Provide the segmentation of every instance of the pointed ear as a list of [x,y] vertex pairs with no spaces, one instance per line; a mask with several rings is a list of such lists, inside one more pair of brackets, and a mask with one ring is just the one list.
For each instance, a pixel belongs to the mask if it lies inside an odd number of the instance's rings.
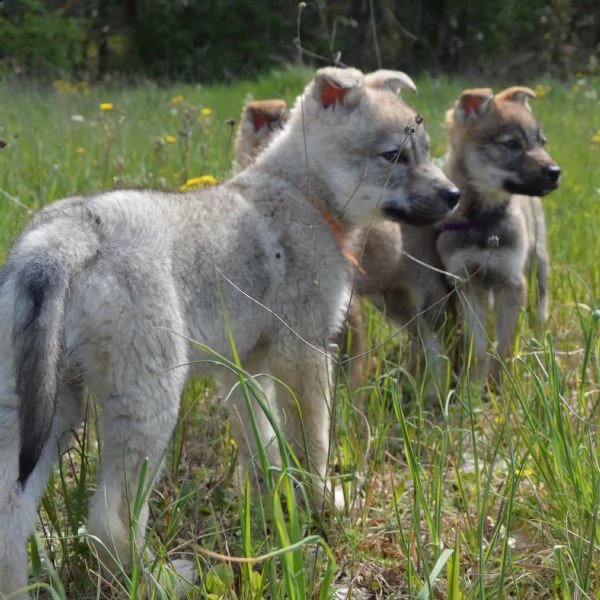
[[247,120],[253,125],[254,131],[258,131],[264,127],[268,127],[271,129],[283,123],[287,118],[287,104],[284,100],[276,99],[271,100],[258,100],[249,102],[246,106],[245,110]]
[[525,105],[525,107],[531,110],[528,102],[529,98],[536,99],[536,94],[531,88],[517,86],[508,88],[497,94],[496,99],[519,102]]
[[479,120],[486,112],[492,99],[494,98],[492,90],[488,88],[479,88],[477,89],[464,90],[456,103],[454,107],[454,118],[457,123],[463,123],[469,121]]
[[359,70],[350,68],[345,69],[329,67],[318,70],[314,79],[314,86],[312,92],[313,97],[326,109],[332,106],[344,106],[348,108],[353,108],[357,105],[362,93],[364,82],[364,76]]
[[249,106],[247,109],[248,120],[253,124],[254,131],[258,131],[262,128],[268,125],[268,120],[266,116],[259,108],[251,107]]
[[403,90],[408,90],[413,93],[417,93],[417,88],[413,80],[405,73],[400,71],[386,70],[379,70],[372,73],[365,75],[365,84],[377,89],[387,89],[396,94],[400,93]]

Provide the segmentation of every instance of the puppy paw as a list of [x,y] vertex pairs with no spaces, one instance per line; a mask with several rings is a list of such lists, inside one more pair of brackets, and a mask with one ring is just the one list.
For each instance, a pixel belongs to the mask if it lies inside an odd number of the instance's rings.
[[346,509],[347,504],[343,489],[341,485],[336,485],[332,492],[332,497],[333,503],[336,509],[342,511]]
[[326,511],[346,513],[354,510],[360,503],[360,495],[358,491],[362,485],[363,481],[362,476],[357,476],[357,479],[345,488],[340,484],[333,485],[329,483],[326,488],[320,488],[319,493],[316,498],[318,511]]
[[177,579],[175,587],[177,598],[187,598],[193,590],[194,585],[198,583],[199,579],[198,571],[195,561],[183,559],[178,559],[171,562],[177,574]]
[[153,570],[154,577],[162,589],[164,594],[171,598],[177,598],[184,599],[193,597],[194,587],[197,584],[199,577],[195,561],[182,559],[172,560],[171,564],[163,563],[155,566]]

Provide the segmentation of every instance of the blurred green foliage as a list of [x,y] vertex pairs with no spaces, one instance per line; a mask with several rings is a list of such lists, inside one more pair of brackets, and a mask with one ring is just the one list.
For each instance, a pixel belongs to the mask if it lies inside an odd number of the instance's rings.
[[597,74],[600,55],[600,4],[595,0],[452,0],[308,0],[303,10],[291,0],[79,0],[4,0],[0,6],[0,59],[4,72],[55,77],[57,73],[77,78],[100,79],[111,73],[148,77],[157,80],[206,81],[228,81],[298,61],[300,46],[305,64],[350,64],[366,70],[381,67],[406,69],[415,72],[491,73],[497,78],[530,77],[541,72],[568,78],[579,71]]

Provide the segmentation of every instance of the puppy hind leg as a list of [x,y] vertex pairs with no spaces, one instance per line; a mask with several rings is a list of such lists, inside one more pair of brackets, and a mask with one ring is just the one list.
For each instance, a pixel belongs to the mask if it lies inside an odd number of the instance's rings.
[[[156,391],[147,390],[144,395],[113,395],[102,402],[99,426],[101,446],[101,463],[98,487],[90,503],[89,531],[102,542],[96,545],[101,558],[108,566],[117,561],[124,569],[129,568],[133,552],[142,551],[149,511],[147,497],[150,487],[158,476],[173,431],[177,422],[177,398],[182,389],[172,390],[173,408],[161,403],[166,410],[160,414]],[[135,408],[150,404],[154,406],[146,406],[148,412],[135,414]],[[130,547],[130,532],[133,527],[134,549]],[[138,513],[134,512],[137,504]]]
[[546,244],[546,228],[542,204],[538,197],[533,204],[535,218],[534,237],[534,245],[528,258],[527,271],[530,296],[533,295],[533,301],[530,306],[533,324],[536,335],[541,335],[548,315],[548,283],[549,259]]
[[[59,394],[56,412],[50,434],[37,464],[23,487],[17,483],[19,447],[19,434],[18,409],[14,406],[2,405],[0,409],[0,595],[13,592],[27,585],[27,541],[35,526],[37,506],[44,492],[48,478],[58,457],[60,446],[66,439],[65,433],[74,428],[81,420],[82,397],[78,390],[63,387]],[[11,595],[11,598],[26,598],[26,595]]]
[[[110,392],[97,396],[99,408],[100,472],[97,490],[90,503],[89,529],[101,560],[110,570],[129,569],[132,560],[144,551],[145,532],[149,514],[147,496],[160,471],[172,433],[177,423],[181,395],[185,381],[186,372],[185,363],[185,353],[171,337],[160,339],[161,333],[155,331],[156,338],[135,339],[131,354],[132,359],[125,364],[112,365],[105,379],[111,382]],[[159,359],[161,364],[147,362]],[[145,360],[132,360],[141,357]]]
[[545,253],[539,253],[535,265],[535,279],[532,283],[534,298],[534,325],[536,334],[539,335],[543,332],[543,328],[548,314],[548,259]]

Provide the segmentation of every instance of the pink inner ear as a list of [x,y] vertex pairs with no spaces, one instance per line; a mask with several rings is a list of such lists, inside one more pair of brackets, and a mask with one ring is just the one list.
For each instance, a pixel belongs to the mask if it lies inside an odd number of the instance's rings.
[[321,93],[321,101],[324,108],[327,108],[338,103],[343,104],[343,100],[347,91],[348,90],[342,87],[338,87],[326,81]]
[[266,126],[268,125],[268,121],[267,117],[263,114],[259,112],[255,112],[253,115],[253,122],[255,130],[256,131],[260,130],[261,128]]
[[469,96],[462,102],[462,107],[466,115],[467,114],[474,112],[481,106],[485,98],[481,96]]

